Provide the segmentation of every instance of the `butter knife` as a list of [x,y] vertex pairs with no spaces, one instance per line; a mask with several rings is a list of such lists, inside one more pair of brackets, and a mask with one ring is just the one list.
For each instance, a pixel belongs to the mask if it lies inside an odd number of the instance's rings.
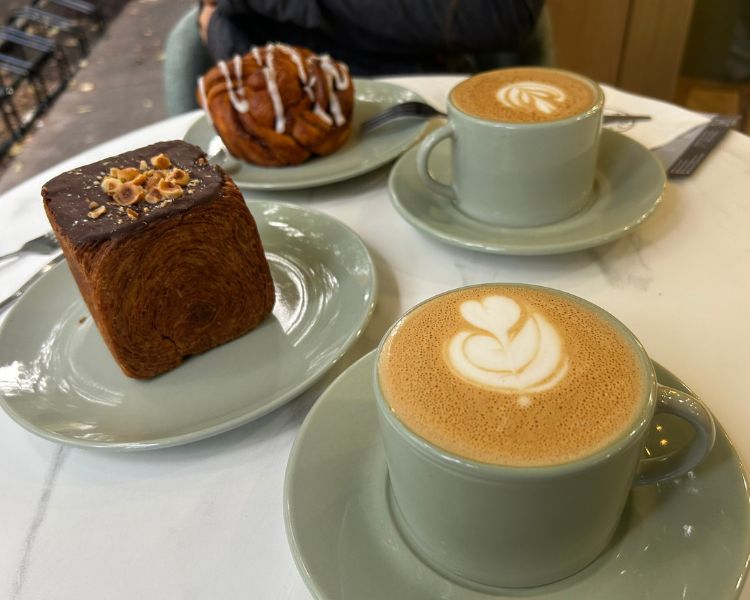
[[63,260],[64,260],[64,254],[60,254],[42,267],[25,283],[15,292],[1,302],[0,303],[0,315],[6,310],[28,290],[34,283],[40,279],[57,264]]
[[740,115],[715,115],[700,131],[667,169],[667,174],[670,179],[683,178],[691,176],[709,154],[719,143],[730,129],[734,127],[740,120]]

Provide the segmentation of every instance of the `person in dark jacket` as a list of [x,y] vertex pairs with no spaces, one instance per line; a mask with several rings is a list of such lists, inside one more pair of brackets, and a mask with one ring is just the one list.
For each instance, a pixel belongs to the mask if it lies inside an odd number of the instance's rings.
[[549,41],[548,20],[542,6],[544,0],[202,0],[197,7],[183,17],[171,32],[166,44],[165,87],[167,110],[171,116],[196,108],[195,80],[214,63],[248,51],[252,46],[278,42],[304,46],[318,53],[327,53],[348,64],[353,76],[366,76],[457,72],[465,73],[518,64],[544,64],[550,61],[551,45]]
[[517,52],[529,42],[544,0],[202,0],[199,16],[201,35],[214,61],[245,53],[253,46],[278,41],[306,47],[317,53],[328,53],[338,60],[346,62],[354,75],[363,76],[415,73],[470,72],[483,68],[480,56],[500,52]]

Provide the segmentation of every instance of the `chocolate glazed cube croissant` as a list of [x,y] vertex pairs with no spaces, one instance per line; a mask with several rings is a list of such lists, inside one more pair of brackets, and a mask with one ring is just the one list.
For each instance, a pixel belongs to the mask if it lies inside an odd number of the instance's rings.
[[199,79],[195,95],[231,154],[248,162],[263,166],[297,165],[314,155],[327,155],[339,149],[350,135],[354,101],[353,83],[346,65],[326,55],[316,55],[307,49],[278,43],[254,48],[244,56],[236,56],[230,61],[221,61]]
[[237,186],[220,168],[209,166],[201,149],[181,141],[158,143],[64,173],[48,182],[42,191],[45,210],[82,295],[110,351],[128,377],[149,378],[178,366],[187,356],[198,354],[253,330],[274,308],[274,287],[256,225]]

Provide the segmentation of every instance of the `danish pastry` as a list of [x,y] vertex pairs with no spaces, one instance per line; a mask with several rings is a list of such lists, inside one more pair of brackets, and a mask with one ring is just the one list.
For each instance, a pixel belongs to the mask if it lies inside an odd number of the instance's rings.
[[254,48],[244,56],[236,56],[230,61],[221,61],[198,80],[197,98],[230,153],[236,157],[260,166],[283,166],[300,164],[313,156],[328,155],[341,147],[349,137],[354,100],[353,84],[347,66],[326,55],[317,55],[304,48],[277,43]]

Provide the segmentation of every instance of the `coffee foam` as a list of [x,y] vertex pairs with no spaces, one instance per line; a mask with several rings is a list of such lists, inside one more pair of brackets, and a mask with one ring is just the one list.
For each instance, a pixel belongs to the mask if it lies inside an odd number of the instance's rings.
[[620,433],[629,430],[643,403],[645,381],[637,354],[619,330],[578,303],[531,287],[487,286],[443,295],[414,310],[395,328],[383,346],[379,364],[379,379],[384,395],[397,418],[418,435],[449,452],[480,462],[511,466],[533,466],[559,464],[589,455],[610,444]]
[[[467,300],[460,305],[460,311],[466,323],[482,331],[463,330],[452,337],[448,345],[446,358],[450,367],[468,382],[502,391],[524,393],[551,390],[567,372],[569,362],[563,347],[562,340],[554,327],[540,313],[527,311],[513,299],[506,296],[488,296],[480,300]],[[519,395],[519,402],[526,405],[528,398],[524,395]]]
[[551,84],[534,81],[519,81],[501,86],[496,93],[496,97],[500,104],[510,109],[535,111],[545,115],[551,116],[558,112],[567,100],[567,96],[563,90]]
[[450,94],[455,106],[464,112],[484,119],[509,122],[541,122],[566,118],[583,112],[594,104],[596,94],[590,85],[583,80],[563,72],[540,68],[514,68],[481,73],[459,84]]

